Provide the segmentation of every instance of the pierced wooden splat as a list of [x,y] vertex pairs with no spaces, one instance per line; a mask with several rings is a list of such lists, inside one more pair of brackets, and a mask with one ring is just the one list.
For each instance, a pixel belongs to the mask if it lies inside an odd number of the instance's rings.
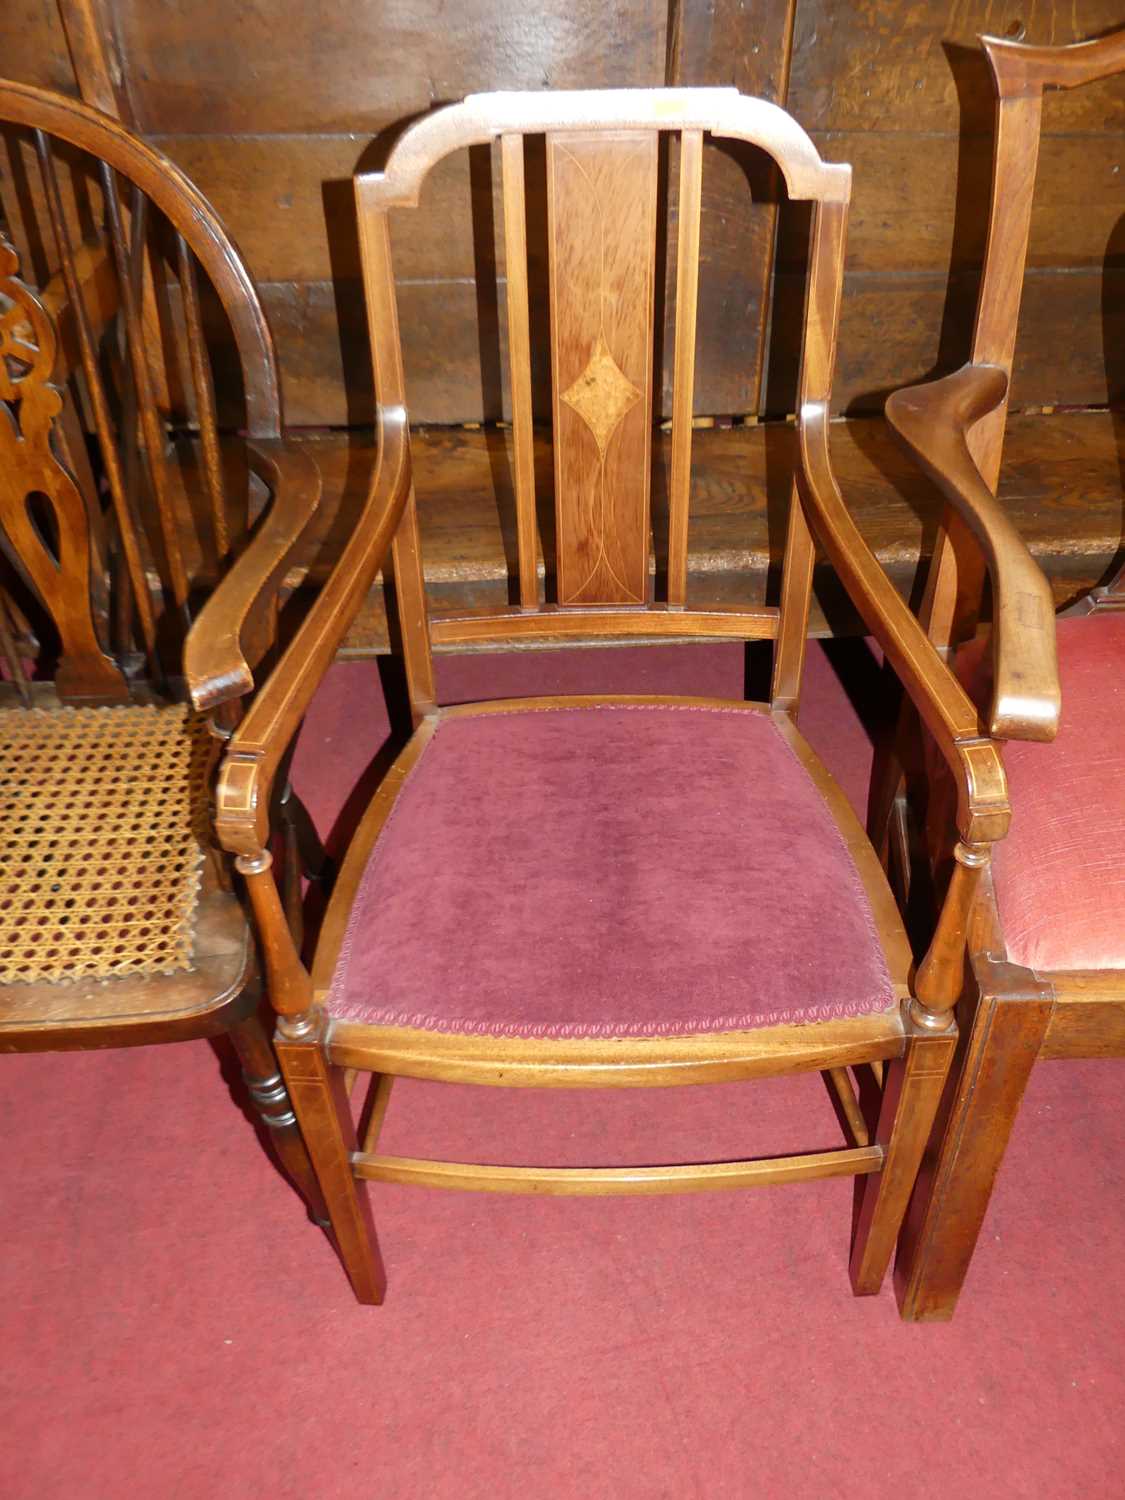
[[558,599],[564,605],[644,604],[648,595],[657,144],[656,133],[604,132],[547,134],[557,547]]
[[17,562],[50,613],[60,636],[61,656],[55,679],[60,697],[69,700],[125,700],[130,696],[123,676],[103,650],[97,636],[90,591],[91,561],[89,526],[85,503],[72,473],[59,458],[53,446],[54,425],[63,405],[62,395],[50,380],[56,357],[56,333],[41,303],[18,276],[18,257],[10,245],[0,239],[0,404],[0,523]]

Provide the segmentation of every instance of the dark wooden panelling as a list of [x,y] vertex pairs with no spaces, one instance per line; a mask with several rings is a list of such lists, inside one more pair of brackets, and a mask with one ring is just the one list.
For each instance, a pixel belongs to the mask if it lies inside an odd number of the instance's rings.
[[[1018,20],[1030,41],[1062,45],[1121,25],[1120,6],[1107,0],[1076,6],[1045,0],[1005,11],[987,0],[967,0],[952,8],[935,0],[798,0],[788,107],[814,135],[823,154],[854,164],[854,188],[837,379],[837,410],[877,411],[888,388],[955,369],[967,358],[988,218],[994,112],[993,84],[976,38],[981,32],[1004,33]],[[1125,89],[1117,79],[1081,91],[1048,94],[1027,280],[1012,397],[1015,404],[1099,404],[1123,385],[1115,350],[1123,325],[1117,313],[1103,312],[1102,265],[1112,271],[1104,289],[1107,308],[1114,298],[1125,245]],[[786,405],[797,355],[776,315],[770,358],[769,408]],[[795,269],[803,245],[795,234],[782,251],[787,272]],[[780,285],[790,307],[794,296],[787,276]]]
[[[1032,0],[999,7],[994,0],[873,0],[798,0],[788,105],[808,130],[911,131],[988,134],[992,127],[992,99],[988,73],[976,39],[981,33],[1004,34],[1013,23],[1023,22],[1028,41],[1059,46],[1120,27],[1123,17],[1119,0]],[[1052,98],[1045,122],[1049,131],[1125,129],[1125,93],[1113,81]]]
[[[825,158],[852,163],[854,176],[847,251],[848,270],[904,271],[979,268],[983,257],[992,166],[991,137],[974,137],[964,142],[953,136],[912,134],[904,132],[819,132],[814,139]],[[1125,139],[1118,133],[1044,137],[1028,255],[1029,267],[1101,267],[1125,206]]]
[[310,5],[300,0],[276,0],[266,5],[234,5],[212,0],[185,5],[139,0],[114,0],[129,90],[141,130],[167,133],[374,132],[435,105],[483,89],[656,85],[664,80],[666,8],[649,0],[459,0],[354,0],[338,6]]
[[0,21],[0,76],[20,82],[52,88],[75,96],[78,92],[56,0],[5,0]]
[[[858,273],[846,277],[833,407],[836,412],[879,411],[889,390],[958,367],[967,356],[978,281],[975,272],[947,278],[941,271],[900,274]],[[1104,277],[1100,270],[1038,270],[1027,275],[1012,386],[1013,406],[1102,404],[1125,397],[1125,373],[1119,353],[1125,339],[1125,270],[1114,270]]]

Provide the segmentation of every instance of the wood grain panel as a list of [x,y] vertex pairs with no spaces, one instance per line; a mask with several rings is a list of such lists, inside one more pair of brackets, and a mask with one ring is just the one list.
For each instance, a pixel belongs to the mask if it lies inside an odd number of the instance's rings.
[[547,140],[558,598],[564,604],[641,603],[647,595],[656,209],[658,146],[656,134],[616,132],[596,135],[551,134]]
[[[979,273],[915,272],[853,272],[846,277],[833,405],[836,414],[879,413],[887,394],[899,387],[952,372],[968,359]],[[1014,408],[1049,405],[1088,406],[1125,398],[1125,364],[1119,351],[1125,346],[1125,269],[1099,270],[1032,270],[1026,279],[1011,397]],[[771,344],[770,393],[778,411],[792,408],[796,345],[792,330],[778,326]],[[781,275],[774,295],[798,306],[804,278]]]
[[442,102],[486,89],[651,86],[664,81],[666,11],[649,0],[544,0],[533,7],[520,0],[356,0],[344,6],[309,5],[302,0],[274,0],[270,5],[228,5],[219,0],[198,0],[190,5],[153,4],[151,0],[115,0],[117,27],[124,49],[128,89],[142,130],[156,132],[374,132]]
[[[189,174],[219,212],[258,281],[310,282],[357,277],[360,273],[352,175],[371,148],[371,135],[355,133],[335,135],[156,135],[149,139]],[[499,219],[499,173],[471,173],[468,152],[459,152],[440,163],[427,178],[419,208],[391,216],[394,260],[405,280],[472,278],[476,269],[472,238],[473,222]],[[504,270],[502,240],[496,239],[497,269]]]
[[[979,268],[983,260],[992,165],[991,139],[874,131],[821,132],[813,138],[825,158],[850,162],[855,173],[846,262],[848,270],[904,271]],[[1125,208],[1125,139],[1118,132],[1045,137],[1042,146],[1028,257],[1029,268],[1101,267],[1108,253],[1122,253],[1111,244]]]
[[11,80],[54,89],[75,96],[78,91],[56,0],[5,0],[0,23],[0,75]]
[[[788,107],[809,130],[931,131],[988,135],[992,128],[992,87],[976,37],[983,33],[1003,33],[1012,22],[1022,21],[1029,42],[1062,45],[1120,27],[1123,15],[1118,0],[1085,0],[1079,7],[1068,0],[1029,0],[1005,11],[990,0],[961,0],[952,8],[945,0],[800,0],[795,27]],[[1052,97],[1048,131],[1122,129],[1125,125],[1125,92],[1111,82]]]

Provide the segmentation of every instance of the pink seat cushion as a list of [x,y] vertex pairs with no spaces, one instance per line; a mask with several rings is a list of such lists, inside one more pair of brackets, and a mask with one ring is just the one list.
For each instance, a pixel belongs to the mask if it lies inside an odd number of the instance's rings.
[[402,789],[359,886],[327,1004],[336,1018],[449,1032],[536,1036],[628,1036],[719,1031],[871,1013],[893,1003],[890,979],[865,893],[840,833],[807,774],[768,717],[755,712],[685,707],[586,707],[497,713],[444,720]]
[[[1061,727],[1052,744],[1010,742],[1003,747],[1013,813],[1010,832],[994,851],[993,864],[997,904],[1010,960],[1034,970],[1125,968],[1125,614],[1103,613],[1057,621],[1062,702]],[[958,671],[975,687],[982,683],[979,642],[959,654]]]

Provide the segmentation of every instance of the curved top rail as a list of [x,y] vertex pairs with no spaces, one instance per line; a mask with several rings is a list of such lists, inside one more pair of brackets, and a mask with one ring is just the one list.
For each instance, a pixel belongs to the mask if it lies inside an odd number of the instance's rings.
[[138,185],[183,236],[208,275],[230,322],[245,370],[255,377],[244,380],[248,430],[253,437],[277,437],[281,430],[281,403],[277,361],[272,336],[255,286],[236,247],[210,204],[180,168],[104,113],[59,93],[0,79],[0,121],[43,132],[90,153]]
[[1125,69],[1125,28],[1109,35],[1092,40],[1060,46],[1035,45],[984,35],[979,38],[991,65],[999,97],[1003,99],[1041,92],[1045,88],[1069,89],[1106,78]]
[[362,174],[368,203],[379,209],[416,206],[423,182],[431,168],[447,154],[464,147],[486,143],[500,135],[600,129],[643,130],[703,130],[716,136],[743,140],[766,151],[778,162],[791,198],[846,202],[850,196],[851,167],[823,162],[807,132],[785,111],[769,101],[742,95],[734,88],[654,88],[605,90],[501,92],[475,95],[427,114],[407,128],[394,146],[381,173]]

